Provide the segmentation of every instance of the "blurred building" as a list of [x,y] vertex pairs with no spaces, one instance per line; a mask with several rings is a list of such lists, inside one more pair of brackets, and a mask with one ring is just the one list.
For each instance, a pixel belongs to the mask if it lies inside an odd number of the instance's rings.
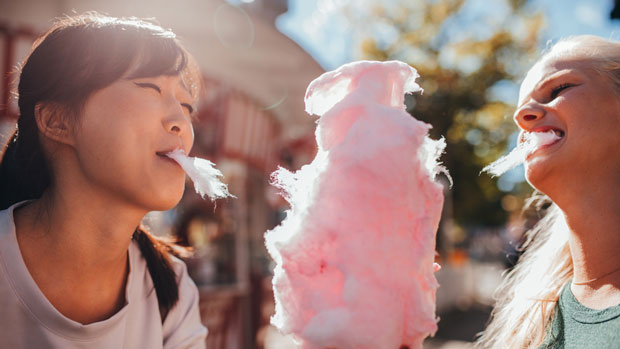
[[270,311],[261,306],[271,296],[268,281],[271,268],[263,243],[263,233],[279,222],[285,204],[268,184],[270,173],[279,165],[296,168],[314,157],[314,118],[305,114],[303,100],[307,84],[324,70],[299,46],[276,29],[274,19],[287,10],[287,0],[258,0],[238,6],[221,0],[187,0],[180,2],[161,0],[122,1],[118,0],[22,0],[0,2],[0,66],[3,78],[0,88],[0,141],[4,142],[13,129],[18,112],[16,102],[10,93],[16,82],[12,71],[27,53],[34,39],[48,28],[56,16],[95,10],[113,16],[153,17],[164,27],[173,29],[196,59],[203,73],[205,89],[198,110],[198,122],[194,124],[196,136],[193,155],[208,158],[217,164],[236,199],[221,200],[214,204],[199,198],[190,182],[180,205],[172,211],[149,214],[149,223],[157,233],[177,233],[181,241],[195,247],[195,257],[186,261],[201,292],[201,314],[210,331],[209,348],[253,348],[257,328],[265,323]]

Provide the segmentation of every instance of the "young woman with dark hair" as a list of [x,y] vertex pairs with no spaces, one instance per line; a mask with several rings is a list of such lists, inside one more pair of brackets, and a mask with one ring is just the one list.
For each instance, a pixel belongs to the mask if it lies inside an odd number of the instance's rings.
[[181,249],[149,234],[140,222],[148,211],[170,209],[178,203],[184,191],[185,175],[182,168],[162,154],[181,148],[188,154],[193,144],[192,107],[198,96],[200,76],[193,61],[172,33],[156,25],[133,18],[113,18],[90,13],[60,20],[34,44],[22,67],[18,87],[19,117],[16,131],[4,149],[0,169],[0,348],[82,347],[99,348],[200,348],[205,346],[206,330],[200,322],[197,288],[188,275],[184,263],[173,255]]

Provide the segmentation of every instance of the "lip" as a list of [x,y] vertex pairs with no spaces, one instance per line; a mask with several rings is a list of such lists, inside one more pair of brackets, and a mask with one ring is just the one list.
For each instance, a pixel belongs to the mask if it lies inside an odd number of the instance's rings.
[[165,150],[157,151],[156,154],[160,156],[165,156],[165,154],[169,153],[176,150],[181,150],[185,152],[185,150],[184,148],[179,146],[174,146],[176,147],[172,147]]
[[535,133],[538,132],[545,132],[550,131],[550,130],[555,132],[557,131],[561,133],[563,138],[566,134],[566,132],[562,129],[558,127],[552,126],[539,126],[527,132]]
[[170,148],[172,149],[162,151],[158,151],[155,153],[161,160],[169,162],[175,165],[179,168],[181,168],[180,164],[179,164],[173,159],[165,155],[177,149],[183,149],[181,148]]
[[555,132],[556,130],[562,133],[560,138],[548,144],[542,145],[526,156],[526,161],[538,153],[552,147],[557,145],[565,140],[567,135],[565,131],[559,128],[551,126],[543,126],[536,128],[527,132],[547,132],[551,130]]
[[526,156],[526,160],[528,160],[539,152],[551,147],[557,144],[561,141],[563,140],[563,138],[548,144],[541,146],[535,150],[531,153]]

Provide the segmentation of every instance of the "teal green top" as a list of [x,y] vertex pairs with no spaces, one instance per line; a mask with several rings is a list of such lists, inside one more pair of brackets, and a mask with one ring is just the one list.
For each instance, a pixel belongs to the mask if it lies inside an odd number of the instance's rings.
[[603,349],[620,348],[620,305],[611,307],[601,310],[591,309],[579,303],[574,296],[570,288],[571,282],[568,282],[563,289],[556,307],[553,322],[542,344],[539,348],[568,349],[585,349],[590,348]]

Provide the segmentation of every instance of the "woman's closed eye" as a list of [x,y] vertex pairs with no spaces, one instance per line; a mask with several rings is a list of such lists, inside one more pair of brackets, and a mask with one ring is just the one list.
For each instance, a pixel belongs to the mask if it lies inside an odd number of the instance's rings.
[[[138,86],[144,88],[150,88],[156,91],[160,94],[162,93],[162,92],[161,88],[157,85],[152,83],[144,82],[133,82]],[[187,103],[180,103],[182,107],[186,108],[188,110],[189,114],[193,114],[194,109],[191,104]]]
[[161,94],[161,88],[155,84],[151,83],[143,82],[134,82],[137,86],[145,88],[151,88]]
[[566,89],[571,87],[575,85],[568,83],[564,83],[554,87],[551,91],[550,96],[550,100],[554,100],[560,93]]
[[181,103],[181,106],[184,107],[188,110],[190,115],[193,113],[194,109],[190,104],[186,103]]

